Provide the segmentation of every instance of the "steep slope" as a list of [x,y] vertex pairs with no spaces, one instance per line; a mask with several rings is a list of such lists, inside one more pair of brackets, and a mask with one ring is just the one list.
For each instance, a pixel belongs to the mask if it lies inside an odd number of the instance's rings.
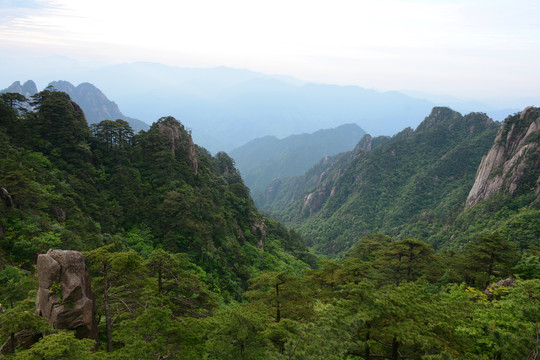
[[353,151],[346,152],[333,156],[326,156],[313,166],[304,174],[296,176],[291,176],[283,178],[275,178],[262,193],[254,195],[255,202],[259,208],[265,211],[271,212],[275,211],[279,214],[279,209],[285,209],[294,202],[302,198],[305,193],[323,183],[327,183],[331,181],[336,181],[347,166],[354,158],[361,156],[364,152],[368,152],[389,140],[391,138],[382,136],[373,138],[367,133],[356,146]]
[[235,160],[237,166],[241,172],[247,186],[256,194],[263,190],[274,178],[280,178],[302,174],[323,157],[330,156],[353,149],[355,145],[361,138],[364,132],[357,124],[346,124],[333,129],[320,130],[311,134],[292,135],[283,139],[270,136],[253,140],[229,153]]
[[522,112],[506,119],[498,134],[492,147],[485,157],[483,158],[477,173],[476,179],[467,199],[466,208],[470,207],[495,194],[501,192],[512,195],[517,192],[526,192],[532,190],[540,196],[540,108],[528,107]]
[[[515,244],[522,250],[540,246],[540,108],[529,107],[519,113],[508,117],[502,125],[491,148],[483,158],[476,174],[476,178],[464,205],[464,211],[431,238],[431,242],[443,244],[447,247],[460,247],[476,234],[485,231],[496,231]],[[452,235],[449,242],[448,236],[450,232]]]
[[[474,181],[474,177],[481,159],[493,142],[498,126],[484,114],[472,113],[464,116],[447,108],[434,108],[431,113],[414,131],[409,128],[404,130],[371,151],[359,150],[329,162],[333,165],[320,172],[331,176],[323,176],[317,184],[302,194],[296,193],[291,197],[297,198],[291,204],[278,203],[274,205],[287,205],[286,209],[269,208],[276,215],[308,238],[318,250],[328,253],[339,253],[349,248],[361,236],[369,233],[382,232],[396,237],[411,236],[426,240],[450,219],[462,211],[466,197]],[[369,139],[365,139],[361,148],[369,149]],[[309,188],[297,185],[298,190]]]

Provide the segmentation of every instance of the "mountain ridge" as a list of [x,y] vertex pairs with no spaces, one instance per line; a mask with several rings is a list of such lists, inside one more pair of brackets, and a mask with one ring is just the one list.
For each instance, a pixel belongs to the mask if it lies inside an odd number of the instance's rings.
[[229,152],[230,156],[234,158],[247,186],[256,194],[265,188],[273,178],[298,175],[306,171],[322,157],[335,154],[353,149],[355,145],[365,132],[356,124],[346,124],[330,129],[322,129],[315,132],[293,135],[280,139],[274,136],[268,136],[252,140],[244,145]]
[[[407,128],[390,138],[377,138],[378,146],[368,146],[374,141],[366,135],[354,151],[324,159],[302,177],[287,179],[280,191],[280,184],[272,184],[263,197],[256,198],[260,207],[292,227],[308,238],[317,250],[329,253],[339,253],[349,248],[357,237],[376,232],[382,232],[391,236],[404,237],[410,236],[425,240],[434,234],[435,228],[444,226],[444,219],[455,216],[462,211],[468,193],[474,181],[474,177],[482,156],[490,149],[499,126],[483,113],[472,113],[464,116],[448,108],[436,107],[415,129]],[[296,187],[292,193],[288,186]]]
[[[82,83],[76,86],[69,82],[64,80],[50,82],[48,86],[51,86],[57,90],[67,93],[83,110],[87,119],[90,124],[96,124],[103,120],[112,120],[121,119],[127,121],[131,126],[135,132],[148,129],[149,125],[140,120],[126,116],[122,113],[114,101],[110,101],[102,91],[92,84],[87,82]],[[34,81],[29,80],[21,86],[20,81],[16,81],[7,88],[0,91],[0,93],[7,92],[12,92],[19,93],[29,98],[39,92]]]

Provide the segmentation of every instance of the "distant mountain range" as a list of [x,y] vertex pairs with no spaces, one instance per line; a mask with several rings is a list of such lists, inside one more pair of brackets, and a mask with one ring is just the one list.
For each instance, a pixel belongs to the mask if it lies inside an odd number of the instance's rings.
[[[393,135],[408,126],[417,127],[420,119],[434,107],[451,105],[464,113],[474,111],[485,112],[496,121],[520,109],[509,109],[507,105],[496,106],[483,104],[479,102],[445,98],[429,100],[423,95],[410,95],[400,92],[381,92],[356,86],[344,86],[308,83],[287,76],[269,75],[248,70],[223,67],[211,68],[183,68],[154,63],[137,62],[87,68],[67,59],[54,58],[49,64],[43,59],[30,71],[26,65],[27,74],[36,74],[41,82],[49,73],[47,82],[52,81],[51,76],[60,77],[73,83],[91,83],[104,92],[123,112],[150,124],[162,117],[170,115],[181,120],[191,131],[195,141],[213,153],[235,149],[256,138],[271,136],[282,138],[295,134],[311,133],[321,129],[334,128],[343,124],[356,124],[372,135]],[[58,63],[66,65],[60,71]]]
[[[55,81],[48,84],[57,90],[65,92],[70,95],[71,99],[81,106],[85,114],[88,123],[91,124],[97,123],[103,120],[112,120],[121,119],[128,122],[135,132],[148,129],[149,125],[142,121],[123,115],[115,102],[109,100],[100,90],[90,83],[82,83],[76,87],[68,81]],[[29,98],[38,92],[37,86],[34,81],[29,80],[22,84],[17,80],[7,88],[0,91],[0,93],[11,92],[19,93]]]
[[276,177],[280,178],[302,174],[325,156],[331,156],[343,152],[352,150],[365,133],[357,124],[345,124],[333,129],[320,130],[310,134],[292,135],[280,140],[273,135],[255,139],[240,147],[233,150],[229,153],[235,161],[247,186],[255,193],[262,191]]
[[150,123],[165,115],[172,115],[179,119],[192,130],[195,141],[212,151],[229,151],[240,146],[253,139],[269,135],[281,138],[294,134],[309,133],[322,129],[333,128],[346,123],[354,123],[372,134],[393,134],[403,128],[412,125],[433,107],[433,103],[396,92],[383,93],[355,86],[343,86],[307,83],[288,77],[268,75],[247,70],[222,67],[206,69],[194,69],[174,67],[152,63],[130,63],[101,68],[88,73],[87,78],[117,101],[122,109]]

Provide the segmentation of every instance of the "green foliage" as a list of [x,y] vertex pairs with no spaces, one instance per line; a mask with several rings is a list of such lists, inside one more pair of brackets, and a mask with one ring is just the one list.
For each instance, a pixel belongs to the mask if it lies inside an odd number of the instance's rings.
[[29,350],[25,350],[17,353],[14,358],[16,360],[38,360],[45,359],[49,360],[64,359],[79,359],[83,360],[100,359],[104,359],[103,354],[97,353],[92,353],[95,343],[89,339],[77,339],[72,332],[61,331],[43,337],[39,342],[32,346]]
[[[12,201],[0,201],[0,299],[6,312],[0,315],[2,342],[22,329],[42,334],[44,338],[27,350],[20,349],[10,358],[23,359],[166,359],[432,359],[521,359],[539,352],[537,342],[539,317],[538,208],[528,192],[510,199],[500,196],[459,214],[478,160],[496,130],[481,113],[463,117],[447,109],[437,109],[416,132],[408,129],[369,152],[359,149],[318,164],[307,183],[298,185],[312,196],[291,204],[284,218],[297,221],[298,234],[259,214],[230,156],[221,152],[214,157],[193,144],[188,130],[172,117],[162,118],[147,131],[134,135],[121,120],[99,123],[90,131],[76,105],[64,94],[47,89],[36,96],[37,111],[21,112],[0,101],[0,184]],[[34,314],[36,283],[33,264],[38,254],[55,247],[84,250],[97,300],[99,345],[95,350],[92,341],[76,339],[72,333],[53,331],[44,319]],[[317,249],[333,253],[352,249],[340,258],[317,260],[299,233],[308,234]],[[518,276],[513,288],[496,287],[486,296],[485,286],[507,276]],[[425,239],[445,250],[437,253]],[[55,283],[51,291],[60,292],[62,284]]]
[[231,158],[223,152],[213,156],[193,144],[190,134],[181,123],[171,117],[160,118],[148,131],[136,135],[124,120],[105,120],[89,128],[79,107],[64,93],[48,88],[33,97],[34,111],[19,115],[2,101],[0,105],[1,125],[6,131],[0,131],[0,186],[7,189],[15,204],[12,208],[0,207],[0,244],[9,261],[25,266],[29,271],[37,255],[51,248],[68,248],[76,250],[92,250],[113,242],[118,246],[117,250],[133,250],[146,259],[157,246],[174,253],[179,252],[188,254],[189,260],[204,269],[210,288],[227,299],[238,298],[248,286],[248,279],[270,265],[298,270],[307,266],[296,255],[315,264],[301,238],[281,229],[259,214]]
[[264,314],[260,312],[257,308],[249,306],[233,305],[218,312],[209,320],[210,322],[205,349],[209,359],[261,359],[265,357],[267,343],[263,333],[266,324]]
[[189,354],[195,351],[187,351],[188,347],[185,343],[189,338],[189,330],[181,323],[175,320],[170,311],[167,307],[159,307],[151,306],[143,311],[142,313],[133,320],[127,320],[122,322],[115,333],[115,337],[125,345],[114,352],[114,359],[155,359],[166,358],[173,354],[182,353],[184,359],[193,359]]
[[513,269],[518,276],[523,279],[540,279],[540,257],[537,255],[530,255],[524,254],[521,259],[516,265]]
[[409,238],[402,240],[393,242],[380,249],[378,253],[378,258],[374,265],[382,272],[384,278],[391,279],[398,287],[401,281],[414,281],[427,274],[431,275],[436,274],[436,261],[433,255],[433,249],[427,244],[416,239]]
[[515,248],[505,239],[499,233],[493,233],[489,234],[482,234],[476,237],[468,246],[464,253],[463,266],[465,267],[466,279],[472,284],[485,287],[495,279],[505,278],[510,275],[517,259],[517,253]]
[[[262,204],[267,208],[271,205],[272,214],[289,224],[302,235],[311,240],[316,249],[327,254],[341,253],[351,248],[357,238],[370,233],[380,232],[400,238],[413,237],[432,243],[431,237],[438,233],[450,221],[462,212],[466,198],[474,181],[477,169],[482,157],[492,145],[498,126],[489,122],[485,114],[474,113],[464,116],[445,108],[435,108],[430,116],[414,131],[407,129],[368,152],[358,150],[321,162],[302,177],[291,180],[276,189],[270,187]],[[445,233],[446,241],[451,234]],[[288,201],[275,200],[282,197]],[[291,194],[290,187],[296,188]]]
[[217,306],[217,300],[215,295],[210,291],[205,283],[200,280],[200,278],[206,278],[205,272],[200,268],[193,264],[185,254],[172,254],[160,249],[155,249],[148,258],[146,265],[157,280],[156,290],[159,295],[158,300],[162,297],[164,302],[172,311],[172,315],[179,317],[201,317],[209,315],[213,309]]
[[0,315],[2,320],[0,330],[0,338],[5,339],[22,330],[26,330],[39,333],[46,333],[52,331],[46,319],[35,314],[35,301],[29,299],[25,299]]
[[28,296],[28,292],[36,286],[35,279],[25,271],[10,265],[6,265],[0,272],[0,305],[7,307],[13,308],[15,303],[24,299]]
[[279,272],[265,272],[253,279],[250,290],[244,294],[252,303],[260,304],[266,308],[269,316],[273,321],[278,323],[283,319],[300,320],[305,319],[310,317],[312,304],[309,290],[300,277],[289,273],[288,271],[283,271]]

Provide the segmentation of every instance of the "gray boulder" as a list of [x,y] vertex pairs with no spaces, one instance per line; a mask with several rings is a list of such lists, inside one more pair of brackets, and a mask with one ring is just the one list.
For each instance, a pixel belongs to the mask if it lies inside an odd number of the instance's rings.
[[46,318],[54,328],[61,329],[74,330],[77,338],[88,338],[97,340],[97,325],[95,303],[95,296],[92,290],[88,269],[84,263],[83,255],[79,252],[67,250],[50,250],[45,254],[39,254],[37,262],[39,285],[36,303],[37,313]]

